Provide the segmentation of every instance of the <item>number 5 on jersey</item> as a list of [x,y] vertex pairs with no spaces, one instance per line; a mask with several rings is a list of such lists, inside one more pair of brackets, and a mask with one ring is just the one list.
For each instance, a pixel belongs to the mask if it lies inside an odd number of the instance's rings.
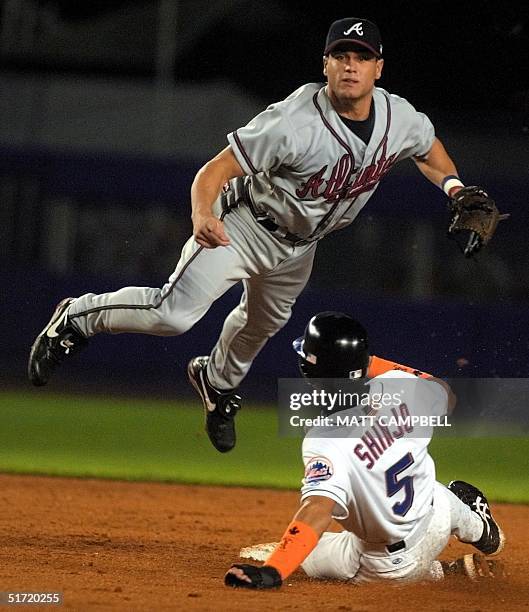
[[413,464],[414,460],[412,454],[409,452],[389,468],[385,471],[387,494],[388,497],[392,497],[404,487],[405,495],[403,501],[395,503],[392,507],[393,512],[397,515],[404,517],[411,507],[414,499],[413,476],[404,476],[399,481],[398,476]]

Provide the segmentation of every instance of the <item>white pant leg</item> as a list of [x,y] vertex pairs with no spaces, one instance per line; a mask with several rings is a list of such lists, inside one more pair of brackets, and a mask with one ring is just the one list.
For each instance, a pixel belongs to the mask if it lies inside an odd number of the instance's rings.
[[309,577],[318,578],[328,578],[342,580],[350,580],[356,575],[360,564],[360,553],[356,544],[357,537],[349,531],[343,531],[338,533],[324,532],[315,548],[305,560],[302,564],[302,568]]
[[244,281],[245,290],[240,303],[227,317],[218,341],[211,353],[207,374],[211,383],[219,389],[232,389],[238,386],[247,373],[254,359],[270,337],[279,331],[289,320],[292,308],[298,296],[304,288],[310,276],[317,243],[303,246],[291,249],[291,254],[271,271],[252,277]]
[[[429,579],[435,580],[442,579],[443,575],[440,563],[436,559],[448,543],[451,533],[466,541],[476,541],[481,535],[483,525],[480,519],[458,498],[441,483],[435,482],[434,494],[433,516],[423,538],[410,549],[383,556],[362,554],[360,558],[361,566],[358,574],[355,578],[355,582],[363,582],[381,579],[389,579],[405,581],[411,581]],[[397,559],[401,560],[394,564]]]
[[355,584],[385,580],[404,582],[411,582],[421,580],[437,580],[443,577],[442,570],[440,564],[436,559],[448,542],[450,535],[450,511],[449,504],[442,490],[438,488],[436,483],[431,520],[425,529],[423,537],[411,547],[392,553],[363,551],[360,557],[360,568],[354,579]]
[[115,333],[130,332],[157,335],[179,335],[186,331],[205,314],[213,302],[239,281],[268,272],[274,269],[291,255],[293,248],[289,245],[280,243],[264,229],[256,223],[249,211],[242,207],[229,213],[224,219],[225,229],[231,241],[231,246],[206,249],[199,246],[192,237],[184,245],[180,259],[173,274],[162,288],[136,287],[127,287],[114,292],[97,295],[90,293],[82,296],[70,307],[69,314],[73,322],[84,335],[91,336],[100,332]]
[[71,307],[69,312],[70,318],[83,334],[90,336],[100,332],[115,333],[131,332],[164,336],[178,335],[186,331],[207,312],[212,303],[239,280],[250,275],[235,246],[207,249],[201,248],[191,237],[183,247],[181,257],[174,272],[163,288],[135,287],[126,287],[114,292],[97,295],[92,293],[81,296]]
[[448,543],[453,527],[450,492],[441,483],[435,483],[434,500],[431,519],[421,539],[411,547],[392,553],[380,551],[372,552],[367,549],[367,545],[350,532],[335,533],[325,533],[316,547],[302,565],[307,575],[313,577],[349,580],[356,584],[387,580],[396,581],[438,580],[443,577],[441,566],[436,559]]

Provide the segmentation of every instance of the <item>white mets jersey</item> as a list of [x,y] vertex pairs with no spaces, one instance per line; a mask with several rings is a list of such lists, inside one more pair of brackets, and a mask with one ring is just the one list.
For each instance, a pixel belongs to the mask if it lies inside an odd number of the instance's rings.
[[352,222],[374,192],[382,178],[396,162],[409,157],[427,155],[434,141],[434,129],[430,120],[404,99],[379,88],[374,89],[375,124],[367,145],[345,125],[331,103],[325,87],[320,84],[306,84],[294,92],[283,101],[273,104],[243,127],[228,135],[228,140],[239,163],[248,176],[231,180],[231,204],[243,197],[257,215],[266,215],[282,228],[304,239],[317,240],[332,231],[344,227]]
[[[405,372],[390,371],[369,381],[371,391],[378,386],[398,400],[390,407],[380,407],[375,413],[373,424],[364,428],[344,427],[343,437],[320,437],[322,429],[313,428],[304,440],[302,449],[305,471],[302,489],[302,499],[315,495],[329,497],[335,501],[334,517],[347,529],[366,542],[391,543],[404,539],[414,526],[431,508],[436,477],[434,463],[427,451],[433,430],[432,426],[418,428],[411,425],[412,419],[407,417],[430,417],[440,420],[445,417],[447,409],[447,394],[444,388],[436,382],[422,379]],[[334,418],[353,412],[348,410],[335,413]],[[403,399],[400,404],[399,393]]]

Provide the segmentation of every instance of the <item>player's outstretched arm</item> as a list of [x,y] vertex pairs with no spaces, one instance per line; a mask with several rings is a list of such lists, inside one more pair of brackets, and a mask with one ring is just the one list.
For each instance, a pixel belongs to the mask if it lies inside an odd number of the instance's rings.
[[307,498],[302,505],[287,528],[277,547],[268,558],[262,567],[249,564],[234,564],[225,575],[225,582],[227,586],[257,589],[279,587],[288,576],[295,571],[315,547],[323,532],[327,530],[332,519],[332,511],[335,504],[334,500],[326,497],[314,495]]
[[[457,177],[457,170],[455,165],[440,140],[436,137],[430,150],[425,156],[413,158],[418,168],[425,177],[438,187],[442,188],[444,179],[450,176]],[[455,187],[451,195],[454,195],[463,185]]]
[[441,142],[436,138],[432,147],[427,155],[413,158],[416,164],[423,175],[445,192],[449,199],[450,222],[448,228],[448,234],[454,236],[460,234],[466,235],[466,246],[460,245],[461,250],[466,257],[471,257],[491,240],[500,221],[508,218],[510,214],[501,214],[495,203],[485,190],[478,186],[464,186],[457,175],[455,166]]
[[212,211],[213,204],[218,197],[224,184],[232,178],[242,176],[244,172],[234,155],[232,149],[228,146],[199,170],[192,184],[191,191],[193,234],[197,243],[206,248],[214,248],[220,246],[227,246],[231,243],[224,230],[224,223],[214,215]]

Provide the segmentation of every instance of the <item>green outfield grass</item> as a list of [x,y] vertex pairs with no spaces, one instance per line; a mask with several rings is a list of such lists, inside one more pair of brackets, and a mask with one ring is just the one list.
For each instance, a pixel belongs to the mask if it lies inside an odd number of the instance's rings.
[[[185,482],[192,483],[298,488],[302,474],[300,455],[300,440],[279,438],[275,411],[247,405],[237,418],[238,443],[236,449],[227,455],[221,455],[212,448],[203,429],[202,411],[197,403],[172,402],[51,395],[47,390],[37,393],[0,393],[0,471],[7,472]],[[445,482],[454,478],[468,480],[483,488],[496,501],[529,502],[529,438],[454,438],[434,439],[430,447],[436,462],[439,480]]]

